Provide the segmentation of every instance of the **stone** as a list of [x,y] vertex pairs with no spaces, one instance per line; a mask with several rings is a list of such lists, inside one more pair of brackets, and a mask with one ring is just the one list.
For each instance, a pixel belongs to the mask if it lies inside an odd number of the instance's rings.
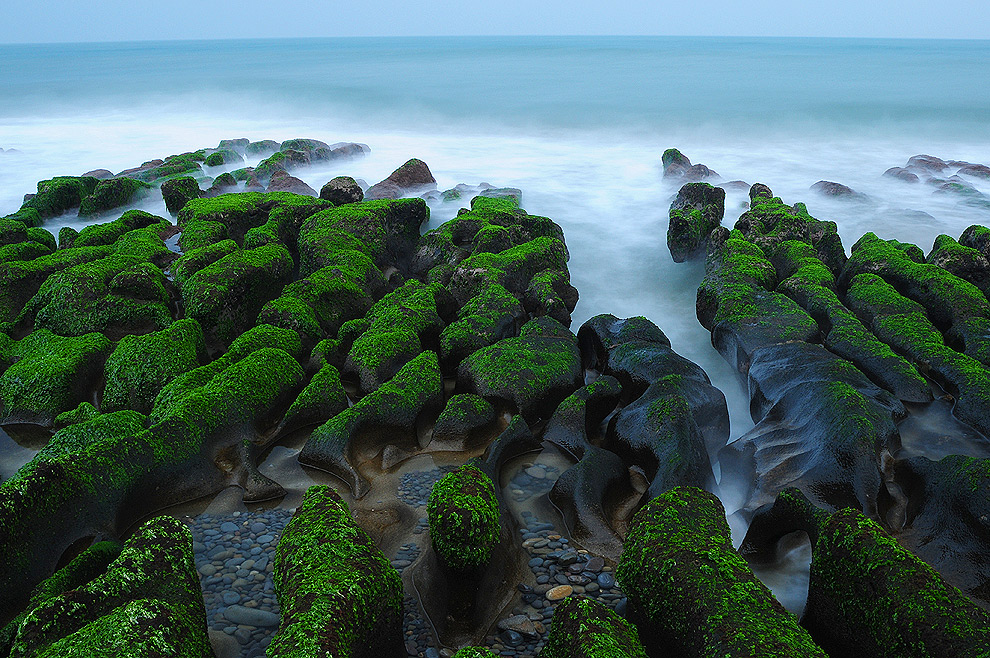
[[551,601],[559,601],[571,595],[573,591],[573,587],[569,585],[560,585],[549,590],[546,594],[546,598]]
[[230,605],[224,612],[224,617],[232,623],[260,627],[274,627],[279,625],[279,616],[271,612],[238,605]]

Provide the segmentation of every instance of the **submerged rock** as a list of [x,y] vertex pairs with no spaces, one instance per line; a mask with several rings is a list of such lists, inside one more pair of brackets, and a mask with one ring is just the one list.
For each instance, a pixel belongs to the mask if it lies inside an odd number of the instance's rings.
[[436,181],[425,162],[415,158],[408,161],[394,171],[384,180],[370,187],[365,193],[365,198],[369,200],[380,199],[396,199],[404,195],[420,191],[427,186],[435,186]]
[[320,198],[331,202],[337,205],[341,205],[363,201],[364,197],[364,192],[352,177],[345,176],[339,176],[328,181],[321,189],[319,194]]

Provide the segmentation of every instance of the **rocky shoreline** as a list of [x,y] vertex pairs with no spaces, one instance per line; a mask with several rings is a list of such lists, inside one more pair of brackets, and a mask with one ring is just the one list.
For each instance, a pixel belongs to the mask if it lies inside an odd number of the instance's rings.
[[[316,163],[346,163],[370,150],[363,144],[235,139],[119,172],[99,170],[41,181],[19,211],[0,219],[0,422],[14,437],[29,428],[52,435],[31,461],[0,487],[0,545],[7,557],[0,579],[0,656],[352,656],[357,657],[828,656],[990,656],[990,459],[924,451],[963,443],[932,430],[902,444],[898,426],[926,410],[948,409],[969,437],[989,435],[990,229],[975,225],[958,237],[940,236],[931,253],[867,233],[846,253],[834,223],[813,218],[802,203],[787,205],[764,184],[711,184],[719,175],[671,148],[662,156],[663,177],[679,189],[670,206],[667,244],[674,261],[706,260],[697,298],[697,318],[749,390],[755,428],[730,443],[726,396],[647,319],[599,315],[570,330],[578,292],[570,283],[564,232],[552,219],[526,213],[519,189],[465,184],[440,192],[426,162],[412,158],[376,185],[338,175],[317,191],[293,175]],[[784,609],[749,567],[776,561],[779,541],[805,532],[813,554],[807,607],[800,618]],[[885,174],[981,205],[961,176],[983,176],[984,166],[919,156]],[[331,482],[292,492],[260,466],[275,446]],[[738,551],[733,546],[713,466],[746,486],[738,514],[750,527]],[[236,508],[177,515],[178,505],[235,491]],[[724,226],[725,189],[749,189],[749,206],[731,229]],[[94,225],[49,234],[43,222],[69,211],[94,218]],[[870,201],[836,182],[820,181],[810,191],[860,203]],[[425,232],[432,204],[462,205],[455,218]],[[165,212],[159,216],[132,207],[160,194]]]

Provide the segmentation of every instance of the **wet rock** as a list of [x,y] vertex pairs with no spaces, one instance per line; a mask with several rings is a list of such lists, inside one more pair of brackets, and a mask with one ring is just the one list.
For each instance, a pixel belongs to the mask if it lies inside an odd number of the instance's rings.
[[990,167],[980,164],[967,164],[959,168],[956,174],[970,176],[986,180],[990,180]]
[[245,155],[255,157],[266,157],[278,151],[280,147],[280,143],[273,140],[260,140],[262,141],[250,142],[245,148]]
[[364,192],[352,177],[345,176],[341,176],[332,179],[321,188],[319,196],[323,199],[331,202],[337,205],[341,205],[363,201],[364,197]]
[[898,167],[891,167],[884,172],[884,176],[897,179],[907,183],[916,183],[920,182],[919,176],[914,172],[904,168]]
[[857,192],[848,186],[834,182],[821,180],[815,183],[809,189],[812,191],[827,197],[854,199],[863,200],[867,199],[866,195]]
[[299,652],[320,650],[333,655],[348,655],[360,658],[400,655],[403,651],[402,634],[402,584],[398,574],[367,534],[353,521],[347,506],[330,486],[315,486],[308,489],[302,503],[283,532],[275,555],[275,574],[276,592],[281,610],[281,622],[268,650],[272,655],[295,655]]
[[539,654],[543,658],[597,658],[603,656],[625,656],[629,658],[646,658],[647,654],[640,641],[636,628],[611,610],[591,599],[572,597],[567,599],[556,609],[545,649]]
[[483,398],[469,394],[456,394],[451,397],[436,422],[430,447],[431,450],[468,450],[473,449],[488,438],[496,420],[495,408]]
[[307,196],[316,197],[320,195],[301,179],[294,177],[283,171],[278,171],[272,174],[267,192],[287,192]]
[[112,178],[114,174],[110,171],[105,169],[96,169],[82,174],[82,177],[91,177],[96,178],[99,180],[104,180],[110,178]]
[[546,598],[550,601],[559,601],[568,597],[573,593],[573,587],[566,585],[561,585],[552,588],[546,592]]
[[636,514],[627,535],[617,573],[646,646],[654,650],[693,656],[821,656],[826,655],[754,575],[742,557],[734,550],[722,506],[715,496],[691,487],[678,487],[651,501]]
[[279,616],[273,613],[255,608],[251,608],[238,605],[229,605],[224,612],[224,616],[231,622],[235,624],[241,624],[259,627],[270,627],[279,625]]
[[724,215],[725,192],[722,188],[714,187],[706,183],[688,183],[681,188],[670,207],[667,240],[668,247],[675,262],[683,262],[694,255],[706,245],[707,238],[713,229],[720,224]]
[[202,192],[198,184],[194,178],[186,176],[169,179],[164,182],[161,187],[162,195],[169,213],[176,215],[191,199],[202,197]]
[[384,180],[370,187],[365,194],[365,198],[369,200],[382,199],[396,199],[406,194],[420,192],[425,186],[435,186],[436,181],[425,162],[414,158],[405,163],[394,171]]
[[205,159],[204,164],[212,167],[221,166],[227,164],[236,164],[244,161],[244,159],[238,151],[226,148],[220,148],[211,152]]
[[671,177],[682,177],[687,170],[692,166],[690,159],[685,156],[676,148],[671,148],[664,151],[661,158],[661,162],[664,173],[664,178]]
[[712,178],[718,178],[719,174],[705,165],[701,164],[694,164],[686,169],[683,174],[683,179],[690,182],[696,182],[706,180]]
[[948,164],[940,158],[928,155],[916,155],[909,158],[905,168],[910,168],[919,169],[934,174],[938,174],[948,169]]

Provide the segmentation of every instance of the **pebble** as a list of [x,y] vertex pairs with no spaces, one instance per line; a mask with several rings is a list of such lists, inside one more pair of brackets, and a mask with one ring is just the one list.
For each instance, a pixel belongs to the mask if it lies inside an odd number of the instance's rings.
[[561,585],[550,590],[546,594],[546,598],[551,601],[559,601],[571,595],[573,591],[573,587],[566,585]]
[[277,626],[279,623],[279,616],[271,612],[254,608],[237,605],[231,605],[226,608],[224,615],[230,622],[259,627],[266,627]]

